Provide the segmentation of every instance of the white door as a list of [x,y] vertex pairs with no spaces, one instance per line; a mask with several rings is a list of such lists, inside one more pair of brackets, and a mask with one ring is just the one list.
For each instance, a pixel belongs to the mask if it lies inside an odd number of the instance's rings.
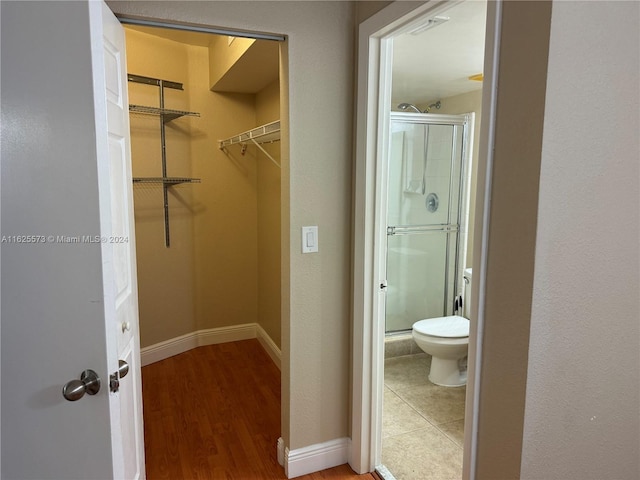
[[[81,2],[1,2],[2,118],[2,215],[1,219],[2,251],[2,478],[83,479],[144,478],[144,463],[132,193],[123,28],[102,2],[85,1]],[[88,369],[94,370],[102,381],[99,391],[73,402],[63,399],[62,387]],[[119,359],[128,362],[129,374],[111,391],[110,376],[118,370]]]
[[98,173],[100,197],[100,213],[102,238],[103,270],[103,283],[105,287],[106,322],[107,332],[116,333],[116,345],[109,345],[113,340],[107,333],[108,355],[110,365],[109,372],[115,372],[123,361],[129,372],[111,389],[110,402],[115,478],[144,479],[144,461],[140,359],[139,348],[138,309],[133,196],[124,29],[104,2],[90,2],[90,13],[92,45],[102,47],[103,56],[96,54],[93,58],[94,84],[96,92],[106,92],[104,97],[96,95],[96,112],[104,112],[102,101],[106,100],[106,127],[98,122],[98,129],[108,139],[107,158],[99,159]]

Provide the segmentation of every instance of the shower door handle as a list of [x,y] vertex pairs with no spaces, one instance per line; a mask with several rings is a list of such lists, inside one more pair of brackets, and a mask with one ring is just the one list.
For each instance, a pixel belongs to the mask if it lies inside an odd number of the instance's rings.
[[380,284],[380,290],[385,291],[386,291],[388,285],[387,284],[387,280],[383,280]]

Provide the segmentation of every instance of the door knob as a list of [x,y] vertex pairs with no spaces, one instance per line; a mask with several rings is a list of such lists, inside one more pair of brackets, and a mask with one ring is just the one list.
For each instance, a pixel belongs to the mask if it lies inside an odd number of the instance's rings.
[[92,370],[85,370],[81,375],[80,380],[72,380],[66,383],[63,387],[63,391],[62,391],[64,398],[70,401],[76,401],[83,397],[85,393],[90,395],[94,395],[99,392],[101,382],[97,374]]

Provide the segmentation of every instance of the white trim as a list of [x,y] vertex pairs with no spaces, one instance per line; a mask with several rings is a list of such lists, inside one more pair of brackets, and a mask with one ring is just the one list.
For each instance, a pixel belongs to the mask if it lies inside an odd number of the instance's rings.
[[249,323],[240,325],[200,330],[164,341],[144,348],[140,349],[141,366],[145,366],[185,352],[197,347],[243,340],[257,338],[267,353],[280,369],[280,350],[260,325],[256,323]]
[[281,370],[281,350],[263,328],[258,324],[256,324],[256,335],[258,340],[266,352],[270,357],[276,366]]
[[285,456],[285,452],[284,441],[282,437],[279,437],[277,441],[277,460],[279,464],[279,465],[284,467]]
[[[484,313],[488,251],[493,161],[496,117],[500,43],[502,19],[502,0],[487,3],[484,73],[481,127],[477,177],[480,181],[481,171],[484,167],[484,185],[477,183],[476,202],[476,220],[481,212],[481,232],[475,231],[476,242],[480,241],[480,248],[474,247],[473,283],[475,292],[471,304],[471,309],[475,313],[470,331],[469,370],[465,411],[465,418],[471,420],[464,422],[471,427],[465,429],[463,454],[463,479],[475,480],[476,474],[478,443],[478,421],[480,409],[480,392],[483,351],[484,326],[485,322]],[[478,298],[477,307],[474,298]],[[482,205],[477,201],[482,198]],[[481,207],[482,211],[477,210]]]
[[287,478],[293,478],[331,468],[347,463],[350,449],[350,440],[347,438],[342,438],[293,450],[285,449],[284,454],[284,465]]
[[145,366],[185,352],[198,346],[197,336],[197,332],[192,332],[192,333],[184,335],[146,347],[141,348],[140,352],[141,356],[141,366]]
[[380,477],[384,480],[396,480],[396,479],[386,466],[382,465],[378,465],[375,470],[379,477]]
[[373,270],[377,263],[374,259],[375,181],[375,167],[378,142],[379,87],[383,36],[392,30],[412,23],[414,17],[429,7],[411,2],[394,2],[359,25],[358,37],[358,86],[357,90],[355,186],[353,211],[358,213],[354,215],[353,298],[352,391],[352,446],[349,459],[350,466],[358,473],[372,472],[378,462],[381,440],[380,426],[381,420],[383,343],[373,323],[374,313],[379,295],[375,287],[378,274]]

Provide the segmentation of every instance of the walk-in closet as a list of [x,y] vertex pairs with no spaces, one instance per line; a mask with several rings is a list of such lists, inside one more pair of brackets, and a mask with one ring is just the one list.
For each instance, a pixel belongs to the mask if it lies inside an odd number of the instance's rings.
[[279,367],[280,337],[280,214],[281,210],[279,42],[140,26],[126,25],[126,44],[137,256],[141,354],[143,366],[203,345],[256,337]]

